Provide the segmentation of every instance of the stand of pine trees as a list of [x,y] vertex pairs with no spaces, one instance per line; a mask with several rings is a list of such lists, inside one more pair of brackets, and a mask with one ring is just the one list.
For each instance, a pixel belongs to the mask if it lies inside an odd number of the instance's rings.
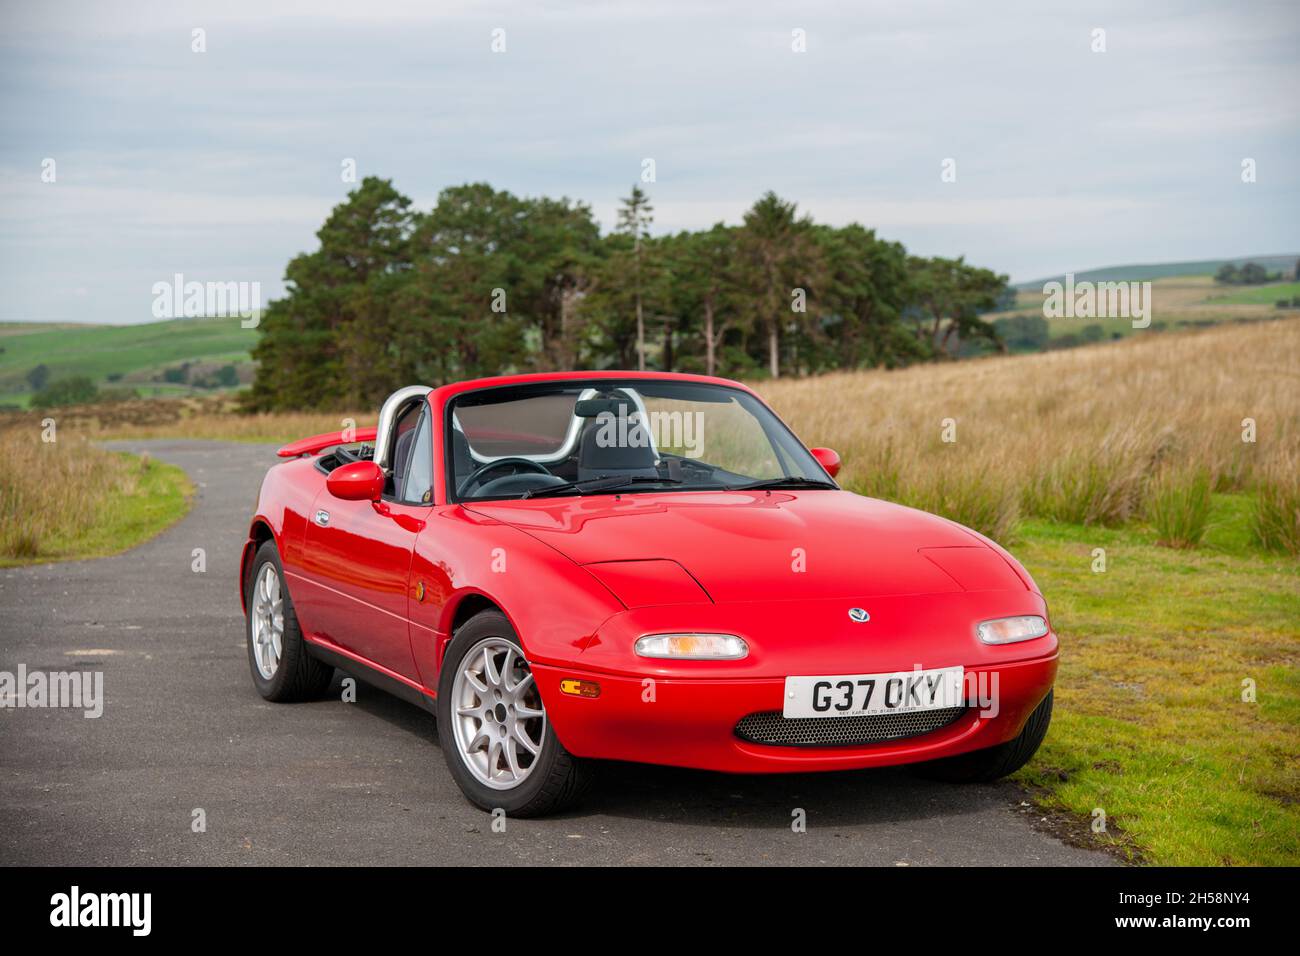
[[294,257],[286,269],[287,295],[267,306],[254,356],[260,367],[246,403],[251,410],[371,406],[401,384],[430,384],[518,371],[582,368],[646,368],[748,377],[802,375],[835,369],[901,365],[969,352],[973,344],[1000,349],[1001,341],[983,316],[1006,292],[1006,277],[956,260],[918,258],[856,223],[839,229],[816,224],[770,192],[749,209],[741,225],[652,237],[653,206],[638,186],[624,203],[617,231],[603,236],[586,205],[566,199],[521,198],[479,182],[445,189],[429,212],[420,212],[386,180],[368,177],[333,211],[319,231],[320,249]]

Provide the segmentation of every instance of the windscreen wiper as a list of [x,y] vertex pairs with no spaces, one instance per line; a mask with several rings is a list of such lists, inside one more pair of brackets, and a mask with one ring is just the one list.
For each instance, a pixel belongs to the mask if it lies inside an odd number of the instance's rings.
[[609,490],[635,484],[650,483],[676,485],[684,483],[679,479],[666,477],[639,475],[603,476],[527,490],[521,494],[520,498],[545,497],[570,491],[576,491],[582,494]]
[[729,490],[753,490],[791,488],[813,488],[838,489],[837,485],[823,479],[808,478],[801,476],[783,476],[776,478],[766,479],[742,485],[730,486]]

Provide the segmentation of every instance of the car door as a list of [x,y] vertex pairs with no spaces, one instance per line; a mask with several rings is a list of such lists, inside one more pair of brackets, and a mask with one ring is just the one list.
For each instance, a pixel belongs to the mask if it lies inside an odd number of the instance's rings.
[[410,572],[415,540],[431,513],[432,445],[427,401],[415,403],[395,421],[393,474],[383,497],[377,502],[340,500],[323,488],[315,500],[307,527],[303,564],[312,612],[305,620],[315,637],[407,681],[419,681],[410,646],[408,609]]

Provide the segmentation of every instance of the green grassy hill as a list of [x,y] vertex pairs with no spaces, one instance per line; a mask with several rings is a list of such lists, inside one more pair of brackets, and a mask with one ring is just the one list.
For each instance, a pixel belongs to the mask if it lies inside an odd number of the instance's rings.
[[[1261,321],[1297,315],[1296,307],[1278,308],[1276,302],[1300,296],[1300,282],[1286,280],[1248,287],[1218,284],[1210,274],[1174,275],[1151,280],[1151,327],[1157,330],[1201,327],[1223,323]],[[1055,317],[1048,319],[1050,343],[1054,345],[1075,344],[1091,340],[1107,340],[1128,336],[1135,333],[1129,318],[1083,318]],[[1040,286],[1034,289],[1018,288],[1015,308],[983,317],[991,321],[1016,316],[1043,316],[1044,296]],[[1127,281],[1116,278],[1107,281]]]
[[[1227,259],[1163,263],[1108,266],[1074,273],[1075,281],[1141,281],[1165,278],[1213,275],[1225,262],[1240,266],[1248,262],[1254,262],[1271,272],[1280,272],[1284,278],[1292,278],[1300,254],[1253,256]],[[1064,274],[1027,282],[1016,283],[1014,287],[1021,290],[1041,289],[1047,281],[1064,281]]]
[[25,323],[0,323],[0,405],[25,405],[31,392],[26,376],[33,367],[43,364],[48,368],[50,382],[74,376],[88,376],[100,386],[132,388],[141,394],[187,394],[196,390],[189,382],[168,382],[163,379],[164,370],[191,363],[190,382],[220,366],[235,365],[241,382],[251,379],[250,349],[256,344],[258,332],[253,329],[242,329],[238,317],[173,320],[126,326]]
[[1292,299],[1300,295],[1300,282],[1282,282],[1246,287],[1224,287],[1223,293],[1210,296],[1209,302],[1221,304],[1254,304],[1275,305],[1279,300]]

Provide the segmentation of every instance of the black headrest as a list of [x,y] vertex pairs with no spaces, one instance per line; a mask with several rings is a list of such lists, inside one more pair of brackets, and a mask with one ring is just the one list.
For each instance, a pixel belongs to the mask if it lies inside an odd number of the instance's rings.
[[612,421],[604,417],[588,422],[581,436],[578,464],[579,478],[597,477],[604,474],[645,473],[655,475],[656,456],[649,439],[649,433],[641,423],[624,419]]
[[452,427],[451,435],[452,441],[453,465],[457,481],[462,481],[474,468],[470,447],[467,438],[461,430]]
[[410,428],[399,435],[395,444],[393,460],[394,464],[393,473],[394,491],[401,489],[404,477],[409,470],[409,461],[411,449],[416,433],[416,428]]

